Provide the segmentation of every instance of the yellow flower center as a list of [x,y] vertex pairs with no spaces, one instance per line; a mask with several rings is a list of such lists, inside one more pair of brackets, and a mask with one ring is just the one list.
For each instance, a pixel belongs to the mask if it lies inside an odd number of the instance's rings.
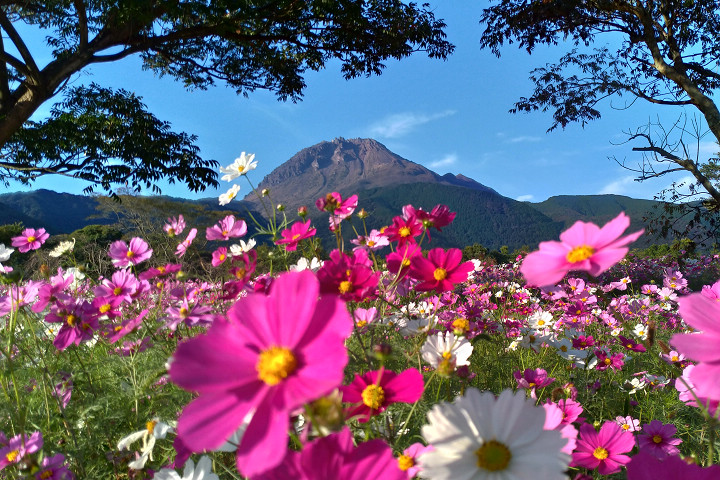
[[154,433],[154,429],[158,422],[155,420],[151,420],[153,421],[148,421],[146,424],[146,429],[149,435],[151,435]]
[[240,267],[240,268],[237,269],[235,274],[236,278],[241,279],[246,275],[246,271],[245,269]]
[[409,469],[415,465],[415,463],[412,457],[403,454],[398,457],[398,466],[400,470],[405,471],[409,470]]
[[452,358],[452,353],[450,351],[446,351],[442,353],[442,358],[447,360]]
[[166,272],[166,268],[163,266],[161,266],[157,268],[158,272],[161,274],[165,274]]
[[382,406],[385,400],[385,392],[381,386],[372,384],[367,386],[363,391],[361,395],[362,395],[363,404],[372,409],[377,410]]
[[482,469],[493,472],[498,471],[505,470],[511,461],[512,455],[506,445],[495,440],[486,441],[475,453],[477,458],[477,466]]
[[39,478],[42,480],[50,479],[53,475],[53,470],[47,470],[41,473]]
[[465,318],[459,317],[453,321],[452,326],[455,331],[467,331],[469,328],[469,321]]
[[411,262],[409,259],[406,258],[402,260],[402,267],[406,267],[410,266]]
[[103,314],[104,314],[111,310],[111,308],[112,308],[110,304],[104,304],[99,307],[99,312]]
[[130,258],[134,257],[135,253],[133,251],[129,250],[128,250],[126,254],[127,259],[128,258]]
[[347,280],[341,282],[338,288],[338,289],[341,294],[345,294],[351,290],[353,286],[351,282]]
[[663,440],[661,436],[656,434],[657,435],[653,435],[652,440],[655,444],[659,444],[662,443],[662,439]]
[[258,378],[268,385],[272,386],[276,385],[293,373],[297,367],[297,361],[294,355],[288,348],[273,346],[261,352],[256,367],[258,374]]
[[574,248],[567,253],[566,259],[571,263],[575,263],[583,261],[591,257],[595,252],[594,248],[586,245],[582,245]]
[[370,248],[371,247],[375,246],[376,242],[371,240],[369,240],[368,242],[367,240],[367,244]]
[[437,370],[438,374],[444,377],[449,377],[455,371],[456,363],[451,357],[445,358],[445,355],[450,352],[446,352],[443,354],[443,358],[438,364]]
[[115,296],[120,295],[121,292],[122,294],[122,289],[121,287],[117,287],[113,289],[113,293]]
[[433,272],[433,276],[436,281],[441,281],[446,279],[447,277],[447,272],[444,268],[438,268]]
[[607,365],[610,365],[612,362],[613,361],[609,358],[605,358],[603,362]]
[[679,361],[679,357],[677,355],[673,355],[671,358],[672,363],[673,362],[675,362]]
[[77,319],[73,314],[69,314],[66,318],[66,320],[67,324],[71,327],[74,327],[77,321]]
[[36,239],[36,237],[34,236],[31,236],[27,237],[27,242],[30,243],[34,242]]
[[594,457],[599,460],[604,460],[608,458],[609,454],[609,453],[605,448],[601,447],[598,447],[594,450],[593,455]]
[[401,227],[398,232],[400,236],[404,238],[410,236],[411,234],[411,230],[407,227]]
[[357,327],[360,328],[364,327],[366,326],[368,322],[365,320],[361,320],[357,321]]
[[19,451],[17,450],[13,450],[6,454],[6,460],[11,463],[12,463],[16,460],[19,455]]
[[188,309],[184,307],[183,307],[179,309],[179,314],[181,318],[186,318],[188,315]]
[[228,235],[228,231],[226,230],[224,230],[221,232],[223,236],[227,236]]
[[620,427],[625,430],[629,430],[630,429],[630,425],[628,424],[624,424]]

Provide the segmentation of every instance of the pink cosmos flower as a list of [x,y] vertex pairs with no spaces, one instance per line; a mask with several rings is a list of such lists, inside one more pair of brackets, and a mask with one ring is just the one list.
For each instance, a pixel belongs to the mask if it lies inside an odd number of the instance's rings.
[[350,241],[357,246],[353,250],[362,249],[367,249],[373,251],[375,251],[389,245],[389,241],[387,237],[374,228],[368,235],[359,237]]
[[626,245],[634,241],[642,234],[644,229],[621,238],[622,233],[630,226],[630,220],[623,212],[601,228],[592,223],[578,221],[571,227],[560,235],[560,242],[551,241],[541,242],[538,251],[528,254],[522,263],[521,271],[529,285],[540,286],[548,286],[558,283],[570,270],[584,270],[595,276],[605,271],[623,258],[629,250]]
[[317,230],[314,228],[310,228],[311,220],[307,220],[306,222],[295,222],[290,229],[286,229],[281,232],[282,239],[277,240],[275,243],[278,245],[285,245],[286,251],[296,251],[298,244],[301,240],[309,238],[315,235]]
[[34,475],[34,480],[74,480],[75,477],[65,464],[65,458],[63,454],[57,454],[50,457],[47,456],[43,458],[39,466],[40,468]]
[[580,435],[577,441],[576,449],[572,455],[570,466],[579,466],[591,469],[597,468],[600,475],[608,475],[620,471],[621,467],[630,461],[630,457],[623,454],[631,451],[635,443],[633,434],[625,431],[616,422],[606,421],[597,433],[591,424],[585,423],[580,426]]
[[59,383],[55,384],[54,389],[51,393],[51,395],[57,398],[62,408],[65,409],[69,403],[72,395],[73,383],[72,379],[69,373],[63,372],[59,372],[61,378]]
[[406,243],[404,246],[398,246],[396,251],[389,254],[386,259],[388,271],[396,275],[401,278],[405,276],[410,270],[412,258],[422,254],[422,250],[417,244],[411,243]]
[[378,283],[379,273],[374,272],[371,267],[372,263],[364,249],[356,251],[350,256],[336,249],[330,253],[330,257],[317,272],[317,277],[320,282],[322,292],[338,295],[345,300],[351,300],[358,301],[374,295]]
[[398,458],[398,467],[407,473],[407,478],[412,479],[422,472],[422,468],[418,461],[418,457],[423,454],[435,450],[431,445],[426,446],[421,443],[414,443],[404,450],[402,454]]
[[720,302],[706,296],[701,293],[696,293],[680,298],[678,312],[686,323],[695,329],[698,333],[686,334],[677,334],[672,337],[670,342],[679,352],[683,353],[689,358],[699,362],[689,374],[689,378],[698,396],[709,398],[713,400],[720,400],[720,384],[717,380],[720,376],[720,323]]
[[384,369],[368,372],[361,376],[355,375],[354,381],[349,385],[340,388],[343,395],[343,402],[353,404],[347,411],[347,417],[361,417],[357,420],[362,423],[367,422],[373,416],[385,411],[389,405],[399,402],[414,403],[420,399],[424,390],[424,382],[422,374],[418,370],[410,368],[399,374]]
[[140,283],[133,273],[127,270],[113,272],[111,279],[104,279],[101,285],[94,288],[94,294],[98,297],[108,297],[119,298],[127,303],[131,303],[134,296],[140,287]]
[[175,255],[181,258],[186,254],[187,250],[193,242],[196,237],[197,233],[197,228],[192,228],[189,232],[185,240],[184,240],[178,244],[176,250]]
[[98,319],[96,311],[91,304],[84,300],[74,298],[66,303],[57,302],[50,308],[50,312],[45,317],[45,321],[51,323],[62,323],[62,324],[53,342],[54,346],[61,351],[73,344],[78,345],[83,342],[89,340],[93,337],[94,331],[98,329]]
[[610,355],[609,353],[603,350],[597,349],[595,353],[598,362],[595,368],[600,371],[610,368],[613,370],[621,370],[624,364],[624,355],[620,353]]
[[411,205],[407,205],[403,207],[403,218],[408,219],[414,217],[420,221],[428,234],[428,238],[430,239],[430,228],[435,228],[439,231],[442,231],[442,228],[450,224],[456,216],[456,212],[450,212],[449,207],[445,205],[438,204],[433,208],[431,212],[427,212],[420,208],[416,209]]
[[211,263],[213,267],[217,267],[224,263],[228,259],[227,251],[227,247],[220,247],[214,251],[213,250]]
[[637,437],[638,444],[640,451],[647,452],[660,459],[679,454],[679,450],[676,446],[683,442],[678,438],[673,438],[678,429],[672,424],[664,424],[658,420],[653,420],[648,424],[644,424],[644,433]]
[[5,447],[0,448],[0,470],[12,464],[17,464],[21,462],[26,455],[34,453],[40,450],[43,445],[43,441],[41,432],[37,431],[29,436],[21,434],[11,438]]
[[338,192],[327,193],[326,197],[319,198],[316,202],[316,207],[321,211],[331,212],[340,221],[352,215],[358,204],[358,195],[353,195],[344,200]]
[[720,465],[715,465],[705,468],[695,464],[689,464],[678,456],[670,456],[661,460],[645,452],[641,451],[633,457],[627,467],[627,480],[676,480],[681,479],[704,480],[717,480],[720,476]]
[[569,424],[574,422],[578,420],[579,416],[584,410],[581,404],[575,400],[569,399],[560,399],[557,403],[558,407],[562,410],[562,424]]
[[163,226],[164,231],[171,237],[181,234],[184,229],[186,225],[184,218],[182,214],[177,217],[172,217],[167,219],[167,223]]
[[[675,383],[675,387],[679,394],[679,399],[689,406],[698,407],[696,399],[695,387],[690,379],[690,375],[696,366],[690,365],[683,369],[683,373],[681,377],[676,379]],[[714,416],[717,409],[720,404],[720,400],[713,400],[703,397],[698,397],[703,406],[707,408],[710,414]]]
[[269,295],[252,293],[236,302],[227,313],[227,319],[217,319],[204,335],[192,338],[178,346],[169,370],[171,380],[181,387],[199,394],[183,411],[178,422],[178,431],[187,447],[194,451],[217,448],[239,428],[248,413],[255,411],[237,450],[237,464],[243,475],[253,477],[280,465],[287,451],[287,435],[290,413],[305,403],[328,393],[342,382],[348,357],[344,342],[352,331],[353,323],[343,302],[335,295],[324,296],[319,299],[319,284],[314,274],[308,271],[283,273],[271,284]]
[[50,278],[50,282],[42,284],[39,289],[37,301],[32,305],[31,310],[36,313],[42,312],[47,306],[50,303],[60,299],[64,301],[69,300],[70,295],[64,292],[73,282],[74,278],[73,274],[64,275],[62,269],[58,267],[58,274]]
[[546,418],[544,426],[544,430],[556,430],[560,431],[562,437],[568,441],[561,450],[564,453],[571,455],[576,446],[576,442],[578,431],[572,424],[565,421],[564,411],[556,403],[549,402],[542,405],[546,413]]
[[346,426],[340,432],[316,439],[304,445],[300,452],[290,451],[279,466],[272,470],[253,478],[253,480],[313,480],[324,479],[363,480],[379,479],[386,480],[407,480],[407,474],[398,467],[398,463],[392,454],[392,450],[384,441],[377,439],[361,443],[355,448],[352,434]]
[[543,388],[549,385],[556,380],[552,377],[548,377],[546,370],[538,368],[534,370],[529,368],[521,372],[518,370],[512,373],[518,384],[518,388],[529,389],[531,392],[531,398],[536,399],[536,390],[539,388]]
[[148,259],[152,256],[153,251],[143,239],[138,237],[135,237],[130,240],[129,246],[126,242],[120,240],[113,242],[110,246],[109,255],[112,259],[113,264],[117,267],[126,267],[130,265],[136,265]]
[[427,259],[420,255],[414,256],[411,261],[409,275],[420,282],[414,288],[419,291],[425,291],[434,290],[438,292],[451,291],[456,284],[467,281],[468,274],[475,269],[471,261],[462,262],[462,252],[460,249],[452,248],[446,251],[441,248],[436,248],[429,251]]
[[408,243],[416,243],[416,238],[422,234],[423,229],[423,225],[417,218],[413,217],[406,219],[399,216],[393,217],[393,224],[385,228],[383,232],[388,238],[390,242],[398,241],[398,249]]
[[29,251],[39,249],[49,237],[49,235],[44,228],[37,229],[27,228],[23,230],[21,235],[17,237],[12,237],[11,241],[12,241],[11,245],[18,248],[19,253],[25,253]]
[[642,430],[639,419],[635,419],[631,416],[618,416],[614,419],[616,423],[621,426],[622,429],[630,432],[634,432]]
[[357,327],[360,329],[365,327],[369,324],[374,322],[377,318],[377,307],[372,307],[367,309],[363,308],[356,308],[353,312],[353,318]]
[[646,351],[645,346],[625,336],[620,335],[617,337],[619,343],[624,347],[629,350],[641,353]]
[[208,241],[219,240],[228,240],[231,238],[243,237],[247,232],[247,223],[243,220],[236,221],[238,220],[232,215],[227,216],[217,224],[212,227],[208,227],[206,230],[206,238]]

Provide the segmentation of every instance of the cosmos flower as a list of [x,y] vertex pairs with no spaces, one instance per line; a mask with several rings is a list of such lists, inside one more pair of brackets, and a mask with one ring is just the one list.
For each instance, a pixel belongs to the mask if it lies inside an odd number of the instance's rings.
[[11,244],[13,247],[17,247],[20,253],[25,253],[29,251],[39,249],[50,236],[44,228],[37,229],[27,228],[23,230],[21,235],[16,237],[12,237]]
[[298,243],[304,239],[310,238],[315,235],[317,230],[314,228],[310,228],[311,220],[307,220],[306,222],[295,222],[290,229],[286,229],[281,232],[282,238],[274,242],[278,245],[285,245],[285,251],[294,251],[297,249]]
[[526,399],[524,394],[505,390],[497,398],[490,392],[481,392],[472,388],[452,403],[437,403],[428,414],[428,424],[422,428],[423,437],[434,449],[421,455],[419,461],[425,477],[439,480],[464,478],[477,480],[534,478],[548,480],[564,480],[569,457],[560,451],[566,443],[558,430],[544,430],[546,414],[542,407],[536,407],[533,401]]
[[601,475],[607,475],[621,471],[621,467],[630,461],[630,457],[624,454],[630,452],[635,444],[635,439],[632,433],[626,431],[619,425],[612,421],[606,421],[597,433],[591,424],[585,423],[580,426],[580,435],[577,441],[576,448],[572,456],[571,466],[580,466],[590,469],[597,469]]
[[426,291],[433,290],[440,292],[453,290],[454,286],[459,283],[467,281],[468,275],[475,268],[471,262],[462,262],[462,252],[460,249],[452,248],[446,251],[441,248],[436,248],[429,251],[426,259],[421,255],[417,255],[412,258],[409,274],[411,277],[420,281],[414,288],[419,291]]
[[469,359],[472,353],[473,348],[469,341],[464,337],[460,336],[456,336],[451,332],[444,332],[428,336],[421,349],[422,358],[433,367],[438,370],[441,375],[450,375],[458,367],[470,364]]
[[223,206],[229,204],[237,195],[240,189],[240,185],[233,185],[228,191],[220,195],[218,199],[219,205]]
[[222,180],[230,182],[242,175],[246,175],[249,171],[254,170],[257,166],[257,161],[254,162],[255,154],[247,154],[243,151],[240,156],[234,160],[234,162],[226,167],[220,167],[219,172],[226,174],[221,177]]
[[695,464],[686,462],[678,456],[674,455],[661,460],[645,452],[641,451],[633,456],[630,462],[627,466],[627,480],[676,480],[681,479],[704,480],[717,480],[720,476],[720,465],[715,465],[705,468]]
[[353,323],[343,302],[336,295],[319,296],[319,282],[310,271],[281,273],[271,284],[269,294],[253,293],[241,298],[228,310],[227,319],[216,319],[205,334],[190,339],[178,346],[169,370],[171,380],[181,387],[199,394],[183,411],[178,422],[178,432],[191,451],[211,450],[223,444],[240,426],[249,412],[254,412],[237,450],[237,463],[243,475],[253,477],[280,465],[287,451],[287,432],[290,422],[290,414],[303,404],[328,393],[341,384],[348,357],[344,342],[353,329]]
[[167,219],[167,223],[163,226],[163,230],[171,237],[181,234],[184,229],[186,225],[184,218],[182,214],[177,217],[171,217]]
[[117,450],[122,450],[129,449],[130,444],[142,439],[142,446],[140,452],[140,456],[135,460],[129,463],[129,468],[136,470],[140,470],[144,468],[146,462],[153,459],[152,453],[157,439],[164,439],[168,433],[173,433],[173,428],[169,425],[160,421],[157,417],[146,423],[146,428],[131,434],[121,439],[117,445]]
[[637,437],[638,444],[640,451],[647,452],[660,459],[679,454],[679,450],[677,447],[683,440],[674,437],[678,429],[672,424],[664,424],[658,420],[653,420],[648,424],[643,424],[643,433]]
[[131,265],[137,265],[148,259],[152,256],[153,251],[145,241],[139,237],[135,237],[130,240],[129,244],[121,240],[116,241],[111,244],[109,250],[109,255],[112,259],[112,263],[117,267],[127,267]]
[[541,287],[557,284],[570,270],[585,270],[595,277],[625,257],[628,251],[627,245],[635,240],[642,234],[643,230],[621,237],[622,233],[630,226],[630,219],[622,212],[616,217],[601,228],[592,223],[578,221],[566,231],[560,234],[560,242],[552,241],[541,242],[538,250],[526,256],[521,266],[521,271],[529,285]]
[[352,404],[347,413],[348,417],[358,417],[359,422],[363,423],[368,421],[370,417],[385,411],[389,405],[399,402],[413,403],[419,400],[424,390],[424,383],[422,374],[417,369],[408,369],[399,374],[388,370],[381,370],[368,372],[361,376],[356,374],[353,382],[349,385],[340,388],[343,395],[343,402]]
[[208,227],[206,230],[206,238],[208,241],[219,240],[229,240],[230,238],[243,237],[247,232],[247,223],[243,220],[238,220],[232,215],[228,215],[217,224],[212,227]]
[[[37,431],[29,436],[22,434],[12,437],[0,450],[0,470],[12,464],[17,464],[23,460],[26,455],[34,453],[40,450],[43,445],[43,440],[41,432]],[[1,438],[5,438],[3,434]]]
[[197,233],[197,228],[192,228],[189,232],[185,240],[179,243],[176,249],[175,255],[181,258],[186,254],[187,250],[193,242],[196,237]]
[[193,460],[188,460],[183,471],[182,477],[176,472],[170,469],[164,468],[154,474],[154,480],[219,480],[219,476],[212,472],[212,461],[207,455],[203,455],[195,466]]

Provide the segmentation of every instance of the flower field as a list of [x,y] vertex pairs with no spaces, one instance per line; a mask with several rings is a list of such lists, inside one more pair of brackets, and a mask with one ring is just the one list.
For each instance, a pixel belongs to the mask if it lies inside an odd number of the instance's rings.
[[[156,264],[152,245],[138,236],[106,245],[115,272],[96,279],[74,263],[73,242],[62,242],[49,254],[59,262],[57,271],[19,271],[2,265],[0,371],[3,400],[0,404],[0,478],[17,479],[401,479],[718,479],[718,402],[720,398],[720,261],[716,254],[650,259],[627,254],[641,232],[625,232],[631,222],[623,213],[603,226],[580,222],[509,265],[462,257],[461,250],[434,247],[432,232],[451,227],[455,214],[442,204],[428,210],[407,205],[388,226],[374,225],[355,197],[332,192],[316,201],[337,240],[337,248],[320,260],[315,226],[302,207],[295,222],[263,192],[255,192],[265,201],[268,224],[257,223],[258,238],[247,239],[248,219],[227,216],[203,231],[180,216],[170,217],[163,229],[176,248],[176,263]],[[36,255],[49,237],[38,225],[0,247],[0,263],[16,255]],[[193,278],[183,271],[182,260],[196,238],[203,236],[214,248],[206,277]],[[255,169],[254,155],[243,155],[221,171],[230,182]],[[255,242],[270,241],[275,249],[270,271],[259,271]],[[302,255],[290,268],[277,268],[291,251]],[[222,205],[232,201],[240,187],[234,185],[218,199]]]

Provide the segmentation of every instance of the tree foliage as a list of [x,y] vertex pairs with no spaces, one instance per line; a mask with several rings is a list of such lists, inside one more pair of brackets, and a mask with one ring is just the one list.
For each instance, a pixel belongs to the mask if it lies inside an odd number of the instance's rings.
[[[299,100],[305,87],[305,72],[323,69],[329,61],[338,60],[344,78],[380,74],[388,58],[400,59],[420,50],[432,57],[445,58],[454,48],[445,38],[443,21],[436,19],[427,4],[421,6],[396,0],[219,0],[192,1],[158,0],[55,0],[51,1],[3,2],[0,8],[0,58],[5,65],[0,67],[0,179],[29,182],[44,174],[62,174],[84,179],[109,191],[113,185],[123,184],[156,186],[160,177],[183,182],[193,191],[215,184],[214,161],[201,159],[192,135],[172,132],[170,125],[148,113],[138,97],[123,90],[115,91],[97,86],[67,88],[74,75],[93,64],[111,62],[139,54],[146,69],[175,78],[187,87],[203,89],[222,82],[244,96],[258,88],[275,92],[280,100]],[[43,67],[32,54],[21,34],[29,28],[46,36],[50,59]],[[56,105],[47,121],[29,121],[42,105],[63,91],[65,99]]]
[[[531,53],[540,45],[568,44],[573,48],[556,62],[533,70],[530,75],[536,87],[530,96],[519,98],[511,112],[551,111],[554,118],[549,130],[576,122],[583,124],[600,117],[601,101],[611,97],[624,97],[628,106],[639,99],[661,106],[694,107],[704,120],[702,131],[706,129],[720,142],[720,112],[714,98],[720,87],[720,3],[716,0],[533,0],[510,0],[499,2],[483,11],[481,22],[485,28],[480,44],[499,56],[503,45],[515,43]],[[719,174],[713,166],[716,159],[701,158],[687,149],[686,130],[676,129],[677,137],[668,138],[668,131],[642,128],[629,133],[630,139],[642,141],[644,145],[633,149],[647,154],[638,168],[634,168],[640,181],[680,171],[692,173],[697,190],[709,194],[712,205],[720,205]]]

